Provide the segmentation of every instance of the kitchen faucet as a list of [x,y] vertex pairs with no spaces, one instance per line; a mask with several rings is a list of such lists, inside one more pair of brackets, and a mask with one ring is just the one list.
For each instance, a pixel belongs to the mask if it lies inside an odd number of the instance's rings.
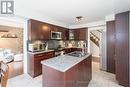
[[86,43],[84,41],[82,49],[82,54],[85,54],[86,52]]

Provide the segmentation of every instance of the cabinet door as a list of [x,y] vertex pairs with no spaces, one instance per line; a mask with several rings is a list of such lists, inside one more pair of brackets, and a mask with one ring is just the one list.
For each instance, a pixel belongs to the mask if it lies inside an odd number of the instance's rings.
[[34,60],[34,77],[39,75],[42,74],[42,66],[41,61],[45,59],[44,56],[42,57],[35,57]]
[[115,73],[115,39],[116,41],[115,36],[115,21],[110,21],[108,22],[107,23],[107,71],[111,73]]
[[75,30],[71,29],[69,31],[69,40],[74,40],[74,31]]
[[29,40],[36,40],[40,39],[40,35],[39,26],[39,22],[31,19],[31,20],[28,21],[29,26],[28,24],[29,34]]
[[75,40],[79,40],[80,38],[80,30],[79,29],[75,29],[74,32],[74,38]]
[[62,40],[67,40],[69,36],[68,32],[69,34],[68,29],[66,29],[62,27],[60,27],[59,30],[59,32],[63,33],[62,34]]
[[71,48],[66,48],[65,51],[66,54],[72,52]]
[[87,28],[79,28],[81,29],[76,29],[76,34],[75,38],[78,40],[87,40],[87,34],[88,36],[87,32],[88,34],[87,30],[88,32]]
[[49,52],[47,53],[46,54],[46,59],[47,59],[51,58],[55,56],[55,52]]
[[115,50],[116,58],[116,79],[118,80],[119,84],[124,86],[126,87],[130,87],[129,84],[129,12],[126,12],[118,14],[116,16],[116,52]]
[[59,32],[58,31],[58,27],[54,25],[51,25],[51,31]]
[[76,51],[82,51],[82,48],[71,48],[71,52]]
[[50,39],[50,25],[46,23],[45,23],[35,20],[32,19],[28,21],[29,25],[28,24],[29,34],[29,40],[46,40]]
[[88,39],[87,35],[88,37],[88,29],[86,28],[80,28],[78,29],[71,29],[71,31],[74,35],[74,40],[87,40]]
[[79,29],[79,40],[87,40],[87,34],[88,36],[87,32],[88,34],[87,29],[87,28],[82,28],[84,29]]
[[40,32],[40,39],[43,40],[49,40],[50,38],[50,25],[46,23],[40,23],[40,27],[39,25],[40,29],[39,28]]

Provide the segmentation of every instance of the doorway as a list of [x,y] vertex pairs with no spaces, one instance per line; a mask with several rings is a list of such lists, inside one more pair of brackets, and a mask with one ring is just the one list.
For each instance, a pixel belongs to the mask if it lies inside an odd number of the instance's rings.
[[15,27],[6,25],[7,26],[3,25],[0,25],[0,60],[4,61],[7,65],[8,63],[9,69],[9,78],[10,78],[23,74],[23,28],[19,27]]
[[106,30],[105,26],[102,26],[98,27],[92,27],[88,29],[88,38],[89,36],[88,40],[89,38],[88,43],[88,50],[92,55],[92,62],[99,66],[98,69],[103,70],[107,71],[106,70],[106,33],[105,28]]

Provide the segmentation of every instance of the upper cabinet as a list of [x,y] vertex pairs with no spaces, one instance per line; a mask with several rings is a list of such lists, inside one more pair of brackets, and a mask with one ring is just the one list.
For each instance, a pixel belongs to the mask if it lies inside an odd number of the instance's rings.
[[59,40],[87,40],[88,33],[88,29],[86,28],[71,29],[69,29],[62,27],[46,23],[31,19],[28,21],[28,32],[29,38],[27,39],[32,40],[48,40],[52,39],[51,36],[51,31],[58,32],[62,33],[61,34],[61,39]]
[[69,29],[58,26],[46,23],[31,19],[28,21],[28,28],[29,32],[28,30],[29,38],[29,40],[50,40],[51,38],[51,31],[60,32],[61,32],[61,36],[62,38],[60,39],[65,40],[69,39],[68,38],[68,33],[67,35],[68,30]]
[[28,28],[29,32],[28,30],[29,36],[29,40],[46,40],[50,39],[50,30],[51,28],[49,24],[38,21],[31,19],[28,21]]
[[69,32],[69,39],[72,40],[87,40],[88,36],[88,29],[86,28],[79,28],[77,29],[70,29]]
[[58,28],[60,28],[59,31],[60,32],[62,33],[61,38],[62,36],[62,40],[68,40],[69,38],[69,29],[61,27]]

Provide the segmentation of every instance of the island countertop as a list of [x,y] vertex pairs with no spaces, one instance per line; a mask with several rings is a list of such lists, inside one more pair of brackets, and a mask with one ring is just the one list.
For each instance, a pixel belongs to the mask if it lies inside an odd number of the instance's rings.
[[42,61],[41,60],[41,64],[42,64],[51,68],[55,69],[59,71],[64,72],[68,70],[72,67],[76,65],[77,64],[90,56],[92,54],[88,54],[83,57],[76,57],[67,55],[63,55],[46,60]]

